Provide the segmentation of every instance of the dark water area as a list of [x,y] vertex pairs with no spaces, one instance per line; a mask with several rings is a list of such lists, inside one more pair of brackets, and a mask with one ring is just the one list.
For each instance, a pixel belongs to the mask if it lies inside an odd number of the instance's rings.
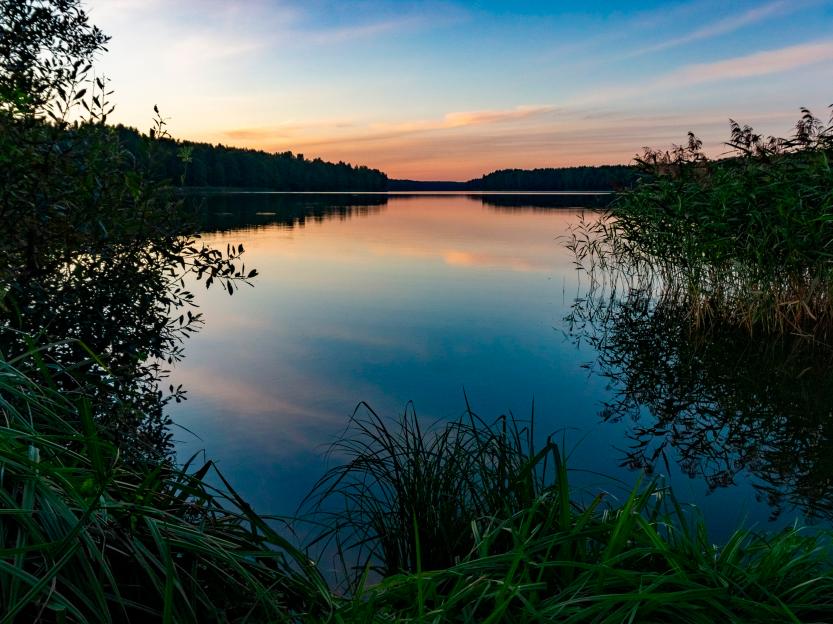
[[576,270],[574,257],[565,244],[571,227],[609,198],[589,195],[326,195],[232,194],[200,199],[205,241],[220,246],[244,244],[247,266],[259,270],[253,288],[242,287],[231,297],[217,289],[194,288],[207,324],[186,344],[186,358],[174,368],[172,380],[188,389],[189,400],[171,409],[181,458],[203,449],[260,512],[290,515],[328,465],[326,446],[342,433],[358,402],[365,401],[382,415],[397,416],[411,400],[424,422],[455,418],[465,410],[464,391],[476,413],[488,420],[511,411],[517,418],[528,418],[534,409],[537,434],[555,433],[566,447],[576,486],[623,497],[643,474],[666,478],[680,500],[700,507],[716,541],[741,523],[771,530],[794,522],[830,524],[833,469],[833,373],[826,350],[790,340],[774,344],[720,331],[701,338],[686,329],[683,310],[654,309],[649,298],[612,302],[588,297],[586,277]]

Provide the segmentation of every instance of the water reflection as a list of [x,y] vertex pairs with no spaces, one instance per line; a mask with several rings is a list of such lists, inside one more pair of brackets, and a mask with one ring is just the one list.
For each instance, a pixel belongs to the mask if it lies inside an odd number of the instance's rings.
[[[395,416],[410,399],[426,421],[456,417],[465,409],[464,388],[478,413],[492,418],[511,409],[520,417],[528,414],[534,399],[542,433],[570,427],[573,442],[589,431],[599,431],[580,448],[593,461],[577,458],[576,463],[606,473],[624,472],[612,460],[610,448],[620,435],[596,422],[594,404],[602,389],[579,367],[584,356],[563,341],[556,330],[576,285],[570,255],[556,240],[577,217],[571,210],[500,212],[485,208],[480,198],[421,196],[378,198],[365,217],[355,209],[344,219],[324,204],[336,197],[296,198],[293,205],[310,201],[312,210],[335,218],[305,219],[306,227],[289,227],[289,219],[254,228],[248,223],[233,231],[204,232],[204,241],[224,249],[227,242],[245,244],[248,266],[258,267],[254,288],[243,288],[232,297],[204,290],[198,299],[207,320],[203,331],[188,344],[188,356],[174,373],[175,380],[189,390],[190,400],[175,407],[174,420],[201,437],[178,431],[182,457],[204,447],[256,506],[268,512],[290,513],[324,468],[323,450],[340,433],[357,403],[365,399],[381,414]],[[223,211],[282,213],[285,196],[226,196]],[[353,206],[356,198],[339,201],[336,206]]]
[[[341,432],[358,401],[368,401],[378,413],[393,416],[411,399],[425,421],[455,418],[464,410],[463,389],[480,415],[491,418],[511,410],[520,418],[528,415],[534,400],[538,432],[563,431],[578,487],[611,487],[606,475],[634,483],[633,467],[661,468],[665,456],[671,469],[667,475],[682,500],[696,503],[705,513],[714,540],[722,539],[742,521],[765,522],[774,509],[787,508],[800,486],[778,487],[769,501],[768,483],[795,483],[806,472],[806,484],[820,483],[822,454],[781,466],[784,475],[767,475],[762,466],[780,466],[770,456],[799,420],[793,419],[765,430],[761,418],[735,433],[773,399],[749,389],[750,399],[737,392],[735,412],[747,401],[748,416],[740,415],[704,442],[696,440],[700,421],[708,423],[710,411],[732,411],[723,396],[732,382],[731,353],[742,351],[742,342],[733,343],[722,363],[708,344],[684,348],[686,336],[660,316],[626,323],[633,310],[604,321],[574,309],[574,337],[600,337],[593,345],[564,338],[561,331],[580,284],[574,256],[560,241],[581,218],[582,212],[554,207],[522,207],[526,197],[514,197],[515,206],[494,208],[480,196],[370,196],[366,212],[358,207],[363,197],[227,196],[220,211],[243,214],[237,230],[204,232],[205,241],[218,247],[244,242],[248,264],[259,270],[254,288],[243,288],[231,298],[220,292],[202,291],[199,301],[206,318],[205,328],[188,345],[188,358],[174,370],[174,381],[187,387],[191,398],[173,411],[174,420],[199,436],[177,431],[182,457],[204,448],[258,510],[289,515],[326,467],[324,450]],[[806,371],[799,357],[791,369],[793,376],[823,392],[822,369]],[[706,371],[674,370],[689,350]],[[600,375],[589,375],[581,365],[601,353]],[[665,416],[659,395],[684,404]],[[713,384],[712,398],[694,399],[696,389]],[[668,423],[668,438],[649,430],[659,422]],[[768,368],[761,355],[749,354],[749,364]],[[653,417],[645,406],[653,401],[666,421]],[[633,458],[621,456],[630,432]],[[260,223],[258,212],[275,213],[270,224]],[[608,402],[607,421],[599,418],[599,403]],[[628,340],[646,344],[643,351],[624,346]],[[679,473],[678,464],[697,477],[691,480]],[[829,397],[818,395],[818,405],[830,405]],[[790,522],[791,514],[783,512],[778,523]],[[749,370],[747,375],[760,380],[764,374]],[[617,353],[606,349],[623,342]],[[784,410],[773,404],[772,415]]]
[[625,466],[652,471],[661,467],[670,472],[669,462],[676,462],[682,471],[705,482],[710,490],[732,486],[748,478],[774,518],[790,509],[798,508],[809,518],[833,518],[833,349],[801,338],[764,339],[715,323],[704,330],[694,330],[685,305],[669,299],[656,300],[644,291],[632,290],[625,295],[590,296],[578,301],[569,317],[574,339],[588,341],[598,352],[593,369],[610,383],[612,397],[605,402],[602,417],[609,422],[630,421],[629,444],[621,459]]
[[546,194],[530,193],[528,194],[493,194],[471,195],[473,199],[479,200],[483,205],[496,210],[511,212],[562,209],[580,210],[585,209],[602,209],[608,205],[613,196],[607,193],[559,194]]
[[272,193],[230,193],[188,198],[188,202],[196,211],[201,228],[206,232],[256,228],[274,225],[289,228],[302,228],[309,222],[320,223],[328,219],[344,220],[356,216],[366,216],[377,213],[386,206],[388,199],[386,195],[370,194],[294,194]]
[[428,201],[432,198],[465,198],[497,211],[511,213],[568,209],[573,211],[602,208],[608,204],[612,195],[603,193],[557,194],[532,193],[524,194],[474,194],[444,195],[398,193],[391,195],[375,193],[337,194],[302,193],[224,193],[204,196],[190,196],[186,202],[196,211],[202,229],[207,232],[223,232],[239,229],[258,228],[273,225],[289,228],[301,228],[310,222],[320,223],[329,219],[345,220],[354,217],[364,217],[378,213],[386,207],[391,199],[401,202],[409,200]]

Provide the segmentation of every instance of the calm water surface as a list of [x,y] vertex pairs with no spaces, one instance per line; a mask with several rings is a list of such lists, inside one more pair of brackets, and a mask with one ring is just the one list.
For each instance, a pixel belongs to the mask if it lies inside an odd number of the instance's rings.
[[[611,417],[608,404],[616,397],[617,384],[598,372],[599,346],[580,339],[565,320],[584,289],[562,238],[593,198],[429,196],[333,196],[231,195],[207,199],[206,241],[219,246],[242,243],[246,249],[246,266],[259,269],[253,288],[243,287],[232,298],[217,288],[197,290],[206,325],[186,346],[187,358],[174,369],[173,380],[188,388],[190,399],[173,410],[181,457],[203,449],[261,513],[290,514],[326,466],[326,446],[341,433],[358,402],[365,401],[381,414],[398,415],[411,400],[424,421],[455,418],[465,409],[464,390],[478,415],[490,419],[507,412],[528,418],[534,404],[537,431],[563,434],[577,484],[616,490],[600,473],[634,484],[639,474],[632,454],[658,406],[639,407],[627,417]],[[695,467],[688,455],[720,438],[723,423],[680,456],[671,432],[651,430],[648,438],[673,441],[653,463],[654,470],[669,477],[679,498],[700,505],[718,538],[739,521],[769,526],[774,503],[761,493],[759,463],[741,461],[743,450],[708,448]],[[708,466],[725,459],[734,468],[716,485]],[[788,504],[775,524],[790,522],[798,513]]]

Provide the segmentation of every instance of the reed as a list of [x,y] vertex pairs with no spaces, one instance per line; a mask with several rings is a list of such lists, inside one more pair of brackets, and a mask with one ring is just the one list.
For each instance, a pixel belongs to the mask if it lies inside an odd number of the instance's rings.
[[763,138],[748,127],[731,122],[730,157],[711,161],[702,154],[702,143],[691,134],[687,145],[665,152],[649,150],[638,160],[643,176],[633,188],[620,194],[599,220],[579,226],[570,242],[579,263],[589,271],[617,273],[612,279],[634,290],[653,290],[659,297],[687,304],[693,324],[702,327],[718,319],[757,334],[799,334],[827,340],[833,330],[833,128],[833,115],[826,124],[806,110],[789,139]]
[[387,421],[362,402],[355,411],[343,436],[331,448],[330,455],[345,461],[327,471],[301,505],[303,516],[319,527],[309,546],[337,545],[339,563],[347,564],[343,578],[351,588],[360,583],[366,569],[385,576],[405,571],[446,568],[464,559],[476,544],[472,524],[506,516],[514,510],[527,508],[552,485],[552,465],[562,462],[557,446],[549,440],[538,450],[531,421],[524,423],[510,414],[488,425],[467,406],[465,413],[456,420],[427,427],[422,425],[410,403],[397,421]]

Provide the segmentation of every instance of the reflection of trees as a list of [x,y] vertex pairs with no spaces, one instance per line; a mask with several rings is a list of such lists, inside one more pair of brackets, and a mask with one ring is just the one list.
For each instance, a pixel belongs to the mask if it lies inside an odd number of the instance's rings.
[[[250,275],[239,260],[243,249],[211,250],[189,234],[194,230],[168,189],[146,181],[110,128],[99,123],[47,124],[41,118],[4,108],[0,97],[0,247],[0,349],[5,360],[21,368],[44,386],[53,386],[80,403],[77,411],[91,415],[130,459],[170,452],[168,422],[163,410],[168,400],[182,398],[176,388],[163,393],[164,367],[180,358],[182,340],[200,325],[200,317],[182,279],[191,272],[232,292]],[[156,143],[148,138],[146,147],[152,157]]]
[[13,272],[0,281],[6,292],[0,310],[0,348],[7,359],[20,358],[21,365],[40,372],[43,384],[55,384],[63,391],[88,403],[90,412],[129,458],[170,452],[169,421],[164,409],[168,401],[182,399],[182,392],[173,388],[163,394],[161,384],[166,375],[165,366],[181,358],[183,339],[200,327],[201,315],[193,305],[193,295],[184,289],[182,279],[187,272],[203,270],[205,280],[215,273],[226,288],[235,288],[233,280],[242,276],[236,249],[227,256],[198,245],[194,239],[179,234],[151,235],[147,232],[134,240],[111,244],[100,241],[81,251],[50,245],[44,255],[64,254],[63,262],[41,263],[37,272]]
[[743,470],[754,476],[754,486],[769,503],[774,516],[795,505],[811,516],[833,519],[833,350],[803,338],[759,338],[715,322],[703,329],[693,329],[686,302],[670,297],[657,299],[644,290],[632,289],[625,296],[592,292],[588,298],[577,300],[569,319],[574,338],[587,341],[599,351],[594,370],[610,380],[613,397],[602,410],[604,420],[632,419],[631,443],[623,463],[632,467],[653,470],[658,463],[676,459],[684,473],[704,479],[710,489],[732,485]]
[[584,209],[588,208],[597,209],[605,208],[611,202],[612,194],[574,193],[576,194],[543,194],[469,195],[473,199],[479,199],[483,205],[498,211],[512,212],[521,210],[546,211],[554,209]]
[[289,228],[302,227],[309,221],[320,222],[332,219],[344,220],[356,216],[366,216],[380,212],[386,206],[388,199],[386,195],[341,194],[250,194],[221,194],[189,198],[188,203],[196,207],[202,227],[205,231],[223,231],[272,225],[278,225]]

